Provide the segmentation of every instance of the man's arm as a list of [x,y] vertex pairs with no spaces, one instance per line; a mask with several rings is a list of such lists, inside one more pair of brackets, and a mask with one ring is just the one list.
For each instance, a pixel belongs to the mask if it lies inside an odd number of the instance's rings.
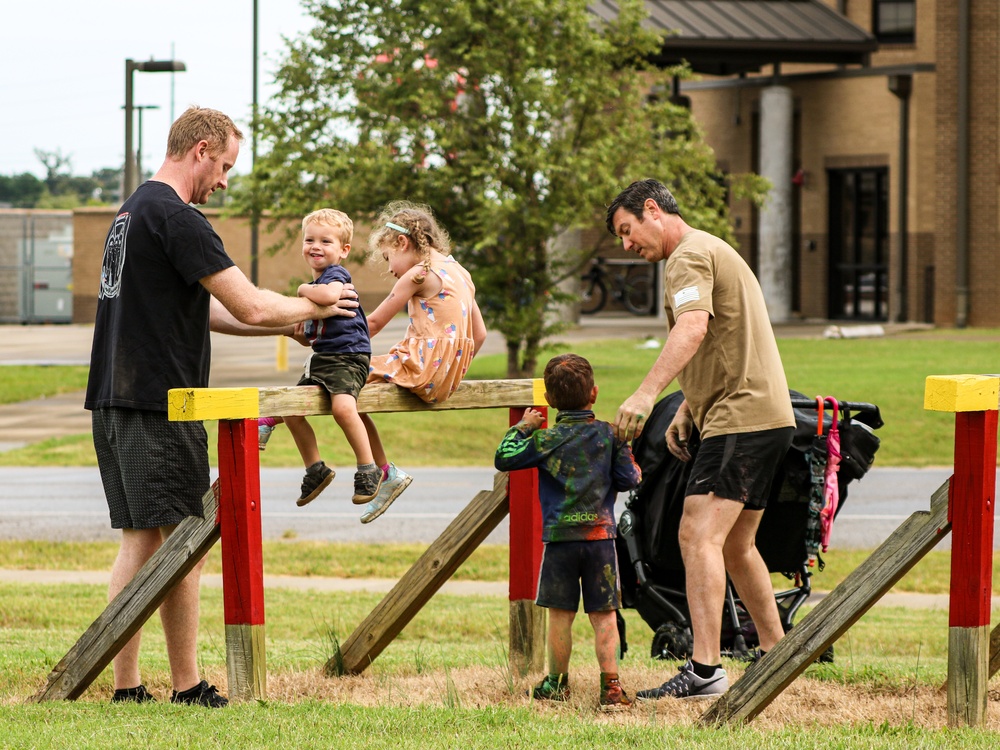
[[210,303],[210,329],[215,332],[233,335],[250,336],[265,336],[282,335],[294,337],[295,325],[271,327],[250,325],[242,323],[233,316],[218,299],[213,296]]
[[[333,316],[355,317],[354,309],[358,306],[355,292],[346,292],[336,305],[320,306],[305,298],[293,298],[255,287],[238,268],[234,266],[201,279],[201,283],[238,323],[252,327],[280,328],[311,319],[321,319]],[[213,325],[218,322],[223,331],[228,322],[220,316],[217,321],[213,315]],[[245,329],[229,331],[254,335]],[[272,329],[271,333],[284,333]]]
[[708,311],[692,310],[679,315],[657,359],[636,391],[619,407],[614,424],[616,437],[623,440],[631,440],[639,436],[643,430],[645,418],[649,416],[658,396],[677,376],[694,356],[706,335],[709,318]]

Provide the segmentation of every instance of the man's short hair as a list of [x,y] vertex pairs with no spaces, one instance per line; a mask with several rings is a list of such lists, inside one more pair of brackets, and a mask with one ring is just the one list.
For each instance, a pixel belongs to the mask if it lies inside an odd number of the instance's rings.
[[229,145],[230,138],[235,136],[238,141],[242,142],[244,136],[230,117],[217,110],[195,106],[188,108],[172,125],[168,134],[167,149],[167,156],[176,159],[183,157],[192,147],[202,140],[208,141],[208,154],[215,159],[225,152]]
[[331,227],[338,231],[343,245],[352,244],[353,232],[353,222],[347,214],[339,210],[328,208],[323,208],[312,212],[303,218],[302,225],[303,233],[309,223],[314,223]]
[[547,397],[551,406],[559,410],[579,410],[587,407],[595,384],[593,370],[589,362],[579,355],[569,353],[553,357],[546,365],[543,376]]
[[608,208],[606,215],[606,224],[609,231],[612,235],[617,237],[617,233],[614,223],[614,216],[619,208],[624,208],[642,222],[645,201],[652,198],[665,213],[681,215],[676,200],[669,190],[660,182],[654,179],[648,179],[633,182],[614,199]]

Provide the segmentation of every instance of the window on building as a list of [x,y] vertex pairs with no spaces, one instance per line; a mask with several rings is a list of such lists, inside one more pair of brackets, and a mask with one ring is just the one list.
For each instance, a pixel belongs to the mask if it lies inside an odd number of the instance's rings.
[[873,0],[873,33],[880,42],[890,44],[911,44],[915,42],[916,0]]

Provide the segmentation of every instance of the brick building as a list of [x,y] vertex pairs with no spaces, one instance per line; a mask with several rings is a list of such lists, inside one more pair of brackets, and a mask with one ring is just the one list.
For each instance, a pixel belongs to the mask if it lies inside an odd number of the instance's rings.
[[[647,0],[651,24],[664,31],[663,65],[686,59],[699,74],[696,80],[676,82],[672,95],[691,108],[724,171],[761,173],[776,185],[770,201],[761,210],[734,201],[730,211],[741,250],[760,277],[774,320],[796,317],[932,322],[942,326],[1000,326],[1000,269],[994,260],[998,239],[998,174],[1000,57],[1000,3],[988,0]],[[616,4],[605,0],[590,4],[594,13],[611,18],[617,11]]]

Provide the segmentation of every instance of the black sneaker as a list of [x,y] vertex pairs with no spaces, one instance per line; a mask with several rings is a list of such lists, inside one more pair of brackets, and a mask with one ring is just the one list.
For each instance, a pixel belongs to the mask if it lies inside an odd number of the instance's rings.
[[657,688],[638,691],[636,697],[640,700],[656,700],[666,697],[682,699],[693,699],[714,698],[720,696],[728,690],[728,679],[724,669],[718,668],[711,678],[701,678],[694,673],[692,664],[690,660],[679,668],[679,673]]
[[377,494],[381,486],[383,478],[383,471],[377,467],[369,471],[359,471],[354,474],[354,494],[352,498],[352,503],[357,505],[369,503]]
[[307,468],[301,487],[301,493],[300,498],[295,502],[299,506],[303,506],[315,499],[333,480],[335,475],[334,471],[327,467],[322,460],[313,464]]
[[210,708],[219,708],[226,707],[229,703],[228,699],[219,694],[216,687],[202,680],[197,686],[181,692],[173,691],[171,697],[171,703],[179,704],[198,705]]
[[154,696],[150,694],[144,685],[141,684],[134,688],[116,689],[111,700],[112,703],[121,703],[132,702],[136,703],[155,702]]

